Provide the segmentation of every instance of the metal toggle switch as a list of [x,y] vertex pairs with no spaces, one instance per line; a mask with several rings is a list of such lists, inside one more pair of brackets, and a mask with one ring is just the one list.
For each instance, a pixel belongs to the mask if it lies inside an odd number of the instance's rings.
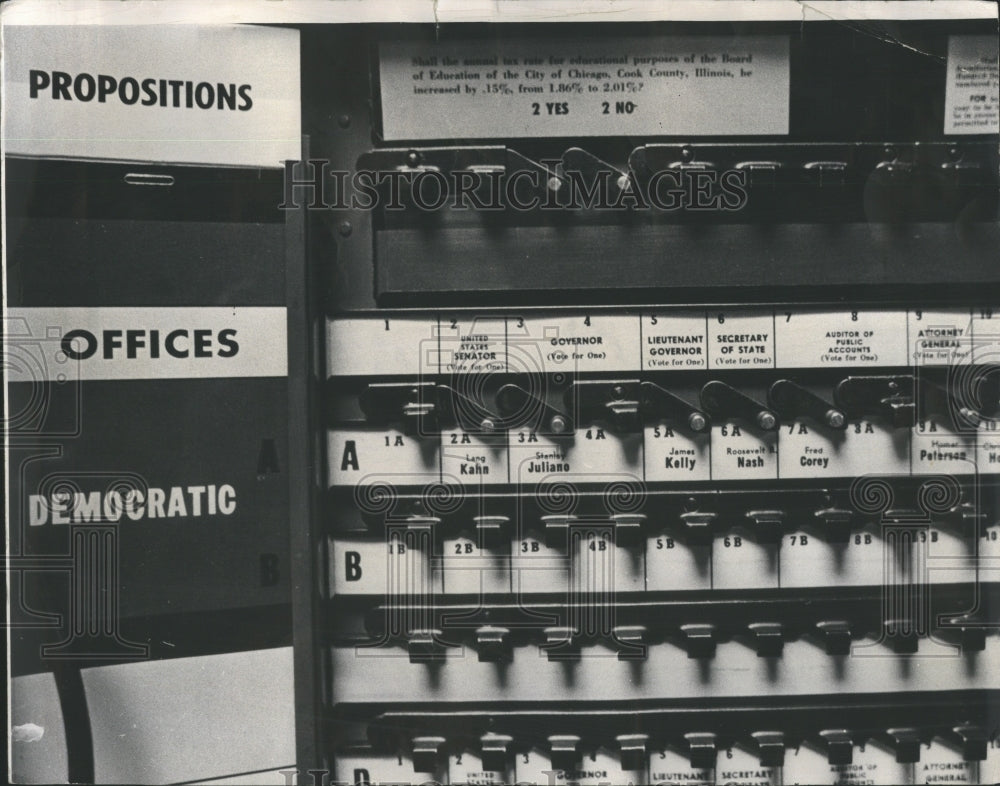
[[[412,515],[397,523],[395,522],[391,524],[391,530],[396,531],[402,530],[413,538],[420,539],[433,537],[433,533],[435,529],[440,527],[441,521],[439,517],[430,516]],[[407,539],[407,543],[411,542]]]
[[504,427],[503,419],[498,412],[487,408],[481,403],[447,385],[440,384],[436,388],[436,401],[440,414],[439,419],[442,424],[452,428],[456,427],[468,433],[486,436],[496,434]]
[[777,415],[767,407],[723,382],[712,380],[701,389],[701,405],[709,415],[718,420],[740,419],[763,432],[774,431],[778,425]]
[[571,771],[577,769],[580,758],[579,750],[580,738],[575,735],[553,735],[548,737],[550,749],[550,759],[552,767],[558,770]]
[[951,509],[941,521],[942,524],[949,525],[955,529],[962,535],[969,538],[980,538],[980,529],[987,521],[986,513],[971,502],[963,502]]
[[816,628],[826,653],[832,656],[845,656],[850,654],[852,643],[850,624],[847,620],[828,620],[816,623]]
[[559,167],[553,169],[543,163],[538,162],[519,153],[510,147],[505,147],[506,158],[505,165],[507,173],[532,172],[534,177],[521,177],[511,178],[509,182],[513,190],[513,194],[521,205],[549,205],[554,204],[565,205],[569,203],[571,191],[566,179],[559,171]]
[[938,633],[951,642],[956,640],[963,653],[980,652],[985,650],[986,636],[987,627],[982,620],[973,615],[965,614],[948,620]]
[[713,658],[716,651],[716,627],[711,624],[686,624],[679,627],[685,641],[685,648],[687,652],[688,658]]
[[925,185],[915,164],[909,161],[900,160],[898,151],[891,145],[886,147],[885,154],[888,159],[878,162],[868,176],[864,191],[864,205],[868,220],[875,222],[891,222],[909,220],[914,220],[919,214],[920,193]]
[[577,422],[581,423],[602,422],[607,423],[616,433],[636,433],[642,431],[642,423],[639,413],[639,402],[640,384],[638,380],[611,381],[599,380],[574,382],[567,390],[564,396],[564,402],[567,412],[577,412]]
[[828,763],[832,765],[847,765],[853,762],[853,740],[849,731],[845,729],[829,729],[820,731],[819,735],[825,744]]
[[709,416],[702,410],[691,405],[686,401],[652,382],[643,382],[641,386],[640,403],[640,410],[646,422],[664,420],[671,424],[688,430],[696,434],[707,432],[711,425]]
[[784,627],[781,623],[763,622],[761,623],[753,623],[747,626],[753,638],[754,644],[758,657],[777,657],[782,654],[784,642]]
[[646,765],[649,736],[645,734],[623,734],[616,737],[620,752],[620,761],[622,769],[627,771],[644,770]]
[[890,728],[886,732],[895,751],[895,756],[897,763],[919,763],[921,742],[919,732],[916,728],[906,727],[904,728]]
[[778,175],[782,167],[781,162],[765,160],[746,161],[735,164],[734,169],[740,171],[745,171],[747,175],[747,185],[751,188],[756,189],[767,188],[774,189],[777,185]]
[[445,741],[444,737],[417,737],[412,739],[413,753],[413,767],[415,772],[432,773],[438,769],[439,755],[440,748],[444,745]]
[[844,412],[807,389],[790,380],[784,379],[775,382],[769,389],[768,400],[771,406],[783,419],[790,420],[808,418],[830,429],[843,430],[847,425],[847,418]]
[[815,161],[804,163],[804,169],[812,178],[815,184],[822,188],[841,187],[845,185],[848,162],[831,160],[832,161]]
[[779,541],[784,528],[785,512],[780,510],[752,510],[745,514],[746,518],[753,522],[752,533],[759,542],[774,543]]
[[474,516],[473,522],[481,544],[483,548],[493,550],[508,544],[505,539],[505,533],[510,531],[511,523],[508,516]]
[[983,728],[972,724],[962,724],[953,728],[952,732],[961,744],[963,759],[967,761],[982,761],[986,759],[987,755],[988,736]]
[[566,660],[578,660],[581,655],[581,645],[576,630],[568,627],[551,627],[543,630],[545,641],[544,649],[549,661]]
[[978,652],[984,651],[986,642],[985,629],[981,627],[966,626],[960,628],[959,639],[959,643],[963,653]]
[[[618,651],[618,660],[624,661],[631,660],[645,660],[647,652],[645,645],[648,634],[647,626],[637,625],[614,626],[612,633],[614,640],[619,644]],[[638,768],[625,768],[629,770]]]
[[684,738],[688,745],[688,755],[692,768],[713,770],[716,766],[717,748],[717,735],[710,732],[685,733]]
[[378,383],[369,385],[361,395],[359,404],[367,419],[372,423],[384,425],[399,424],[405,433],[415,435],[438,435],[441,429],[438,387],[431,383]]
[[510,638],[510,630],[504,627],[490,626],[484,626],[476,629],[475,634],[479,662],[491,662],[496,663],[513,661],[513,650]]
[[643,544],[643,531],[647,518],[646,514],[630,513],[619,513],[611,516],[611,520],[614,526],[615,545],[619,547],[635,548]]
[[480,738],[482,767],[485,771],[505,773],[507,769],[510,755],[510,748],[513,742],[513,738],[506,735],[487,733]]
[[761,766],[768,767],[780,767],[784,765],[785,752],[784,733],[777,731],[762,731],[752,733],[751,737],[756,745]]
[[831,507],[816,511],[815,517],[823,522],[822,537],[830,543],[845,544],[849,542],[854,514],[853,510]]
[[919,641],[916,633],[914,621],[909,619],[894,619],[884,620],[883,626],[885,637],[893,650],[897,654],[913,654],[917,652],[919,647]]
[[916,419],[914,399],[914,377],[906,375],[894,376],[848,377],[842,380],[834,389],[834,402],[851,418],[858,418],[868,415],[876,415],[887,419],[894,428],[910,428],[914,426]]
[[418,663],[444,659],[446,647],[439,640],[442,635],[442,631],[437,629],[426,629],[422,630],[415,630],[410,633],[407,644],[410,663]]
[[605,188],[608,202],[615,204],[622,192],[631,188],[631,182],[628,174],[611,164],[599,158],[588,151],[578,147],[573,147],[566,150],[562,156],[562,163],[563,171],[569,173],[579,173],[585,187]]
[[566,413],[558,410],[548,404],[542,399],[532,394],[512,382],[500,388],[496,396],[496,403],[499,411],[507,421],[514,420],[509,423],[509,428],[524,427],[548,436],[561,436],[572,437],[575,428],[572,418]]
[[544,530],[544,537],[546,545],[552,548],[566,548],[569,541],[569,532],[572,526],[578,521],[576,516],[568,515],[548,515],[540,517]]
[[680,514],[680,517],[687,542],[693,545],[707,545],[711,543],[718,513],[704,511],[691,511]]

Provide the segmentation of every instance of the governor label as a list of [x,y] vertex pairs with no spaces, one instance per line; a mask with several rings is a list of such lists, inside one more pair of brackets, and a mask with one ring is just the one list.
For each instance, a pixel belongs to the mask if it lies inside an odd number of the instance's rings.
[[[584,315],[570,317],[558,315],[512,319],[508,327],[509,338],[522,345],[511,353],[511,370],[542,371],[549,373],[568,373],[602,371],[629,371],[636,367],[639,342],[639,324],[635,316],[602,314]],[[537,367],[531,368],[532,362],[537,362]]]
[[994,35],[971,36],[967,35],[949,36],[944,119],[944,134],[995,134],[1000,132],[1000,66],[998,62],[998,38]]
[[660,36],[609,40],[587,39],[497,41],[493,39],[446,42],[390,41],[379,45],[383,135],[386,140],[465,139],[521,137],[684,135],[787,135],[789,120],[789,42],[787,36]]

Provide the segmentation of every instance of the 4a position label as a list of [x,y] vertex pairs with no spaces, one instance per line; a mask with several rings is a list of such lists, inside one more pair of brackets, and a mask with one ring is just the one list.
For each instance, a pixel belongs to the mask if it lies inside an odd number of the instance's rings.
[[787,36],[658,36],[617,39],[522,40],[497,42],[496,38],[438,43],[415,41],[384,42],[379,46],[383,133],[386,140],[565,136],[652,135],[787,135],[789,108],[789,44]]

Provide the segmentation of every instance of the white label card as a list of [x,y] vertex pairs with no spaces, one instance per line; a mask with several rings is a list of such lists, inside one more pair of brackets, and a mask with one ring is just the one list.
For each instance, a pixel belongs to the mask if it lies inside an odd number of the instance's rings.
[[42,307],[9,309],[2,327],[7,350],[15,360],[6,371],[11,381],[32,382],[48,381],[65,382],[100,380],[247,377],[279,377],[287,375],[287,319],[285,307]]
[[648,135],[787,135],[789,119],[789,42],[787,36],[657,36],[609,40],[599,38],[514,40],[499,45],[495,39],[442,42],[403,41],[383,42],[379,49],[383,132],[386,140],[416,139]]
[[267,167],[280,168],[285,160],[298,160],[301,154],[299,40],[298,30],[236,25],[167,25],[163,26],[77,25],[69,26],[7,26],[4,30],[4,136],[8,154],[108,160]]
[[998,40],[996,36],[985,35],[981,36],[957,35],[949,38],[945,103],[945,134],[995,134],[1000,132],[1000,66],[998,62]]

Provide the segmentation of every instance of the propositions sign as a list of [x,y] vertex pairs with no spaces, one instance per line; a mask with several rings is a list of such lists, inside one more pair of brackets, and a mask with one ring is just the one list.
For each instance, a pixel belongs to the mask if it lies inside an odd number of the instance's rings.
[[148,26],[13,26],[3,30],[5,112],[2,125],[8,155],[195,164],[281,167],[284,160],[300,158],[299,31],[265,27],[176,25]]

